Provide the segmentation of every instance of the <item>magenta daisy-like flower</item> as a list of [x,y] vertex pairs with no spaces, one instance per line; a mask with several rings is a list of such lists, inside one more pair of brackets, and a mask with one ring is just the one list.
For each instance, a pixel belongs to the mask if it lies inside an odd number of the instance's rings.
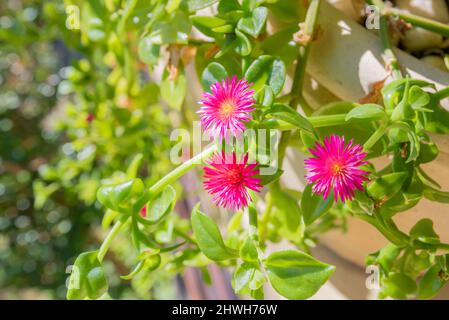
[[256,167],[258,163],[248,163],[248,154],[244,154],[239,161],[235,153],[227,154],[223,152],[214,154],[209,162],[209,166],[204,168],[204,187],[207,192],[213,196],[213,200],[216,205],[226,208],[237,210],[246,207],[251,199],[248,190],[249,189],[259,192],[262,187],[260,183],[261,179],[254,177],[260,172]]
[[306,176],[309,184],[314,184],[312,188],[313,192],[317,194],[322,194],[326,200],[332,190],[336,201],[340,200],[344,201],[354,199],[354,190],[363,190],[363,182],[369,179],[365,176],[368,172],[360,169],[360,166],[368,163],[364,159],[368,153],[363,152],[362,146],[351,141],[346,145],[343,137],[333,134],[329,137],[326,137],[323,144],[317,143],[315,147],[308,150],[315,156],[305,160],[305,167],[308,172]]
[[245,123],[252,119],[251,113],[255,108],[253,107],[254,103],[253,95],[254,91],[250,89],[250,86],[245,79],[237,80],[236,76],[233,76],[232,79],[227,78],[221,82],[217,82],[210,87],[211,93],[207,92],[203,93],[203,99],[199,102],[202,106],[197,113],[200,115],[202,125],[205,131],[208,132],[216,138],[224,138],[227,142],[230,136],[239,136],[245,129]]

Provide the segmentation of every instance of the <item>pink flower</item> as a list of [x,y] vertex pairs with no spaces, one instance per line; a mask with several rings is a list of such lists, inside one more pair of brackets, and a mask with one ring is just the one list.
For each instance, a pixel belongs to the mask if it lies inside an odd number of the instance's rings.
[[351,141],[345,146],[344,138],[333,134],[329,137],[326,137],[323,144],[317,143],[315,147],[308,150],[315,156],[305,160],[305,167],[308,172],[306,177],[310,185],[314,183],[312,190],[315,194],[323,194],[325,200],[332,190],[336,202],[339,198],[343,201],[354,199],[354,190],[363,190],[363,182],[369,180],[365,176],[368,172],[358,168],[368,162],[362,160],[366,157],[367,153],[362,152],[362,146]]
[[91,112],[90,111],[86,117],[86,121],[89,123],[91,123],[95,118],[94,114]]
[[233,76],[231,81],[229,78],[221,82],[217,82],[210,87],[211,93],[207,92],[203,93],[203,99],[199,102],[202,106],[197,113],[200,115],[202,125],[204,129],[216,138],[229,140],[229,133],[237,137],[245,130],[245,122],[252,120],[251,112],[256,108],[253,108],[254,102],[253,95],[254,91],[250,89],[250,86],[245,79],[237,80],[236,76]]
[[144,218],[146,218],[147,214],[147,205],[146,205],[140,209],[140,215]]
[[213,196],[213,200],[215,204],[224,208],[229,208],[234,210],[238,210],[247,206],[251,198],[247,189],[250,189],[259,192],[262,187],[259,179],[255,177],[260,171],[256,169],[257,163],[248,164],[248,154],[244,154],[238,162],[235,152],[230,155],[223,152],[214,154],[208,163],[210,166],[204,168],[204,188]]

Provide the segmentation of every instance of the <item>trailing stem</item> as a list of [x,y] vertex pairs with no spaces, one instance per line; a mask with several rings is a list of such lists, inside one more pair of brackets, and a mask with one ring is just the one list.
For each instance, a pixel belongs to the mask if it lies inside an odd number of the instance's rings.
[[402,78],[402,73],[399,66],[398,61],[391,45],[388,29],[389,29],[388,22],[388,17],[383,15],[380,19],[380,35],[383,51],[382,55],[386,66],[388,70],[391,70],[392,75],[395,80]]
[[[289,105],[295,110],[300,103],[303,111],[307,114],[311,114],[313,110],[306,101],[303,96],[304,76],[305,78],[307,60],[310,52],[310,46],[316,31],[318,16],[321,0],[312,0],[308,7],[304,25],[301,31],[305,37],[310,39],[300,47],[297,57],[297,62],[290,94],[293,98],[291,100]],[[279,145],[279,163],[282,164],[291,134],[290,132],[283,132],[281,138]]]
[[[153,185],[149,190],[146,196],[156,195],[160,192],[171,183],[178,179],[188,171],[192,169],[203,162],[203,160],[209,158],[217,149],[217,145],[213,144],[197,155],[193,157],[184,163],[173,170]],[[114,225],[104,240],[100,248],[97,256],[99,261],[101,262],[106,254],[111,244],[114,239],[126,224],[130,221],[131,217],[127,216],[127,217],[123,219],[119,219]]]

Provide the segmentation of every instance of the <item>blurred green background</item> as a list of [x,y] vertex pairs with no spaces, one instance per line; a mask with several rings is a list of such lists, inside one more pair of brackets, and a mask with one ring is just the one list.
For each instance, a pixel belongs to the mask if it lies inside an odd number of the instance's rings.
[[[140,73],[141,64],[110,60],[106,54],[111,47],[107,33],[109,16],[99,16],[95,9],[102,1],[73,1],[83,12],[89,29],[86,33],[66,28],[67,11],[63,1],[4,0],[0,4],[0,247],[0,299],[12,299],[65,298],[66,290],[65,284],[70,272],[69,266],[80,252],[98,247],[102,235],[101,220],[103,213],[95,204],[96,191],[103,177],[119,177],[124,175],[122,166],[129,163],[138,151],[144,155],[145,165],[140,175],[155,180],[168,164],[168,159],[149,166],[154,158],[167,159],[161,155],[168,149],[168,135],[155,134],[168,132],[169,125],[157,103],[159,95],[150,84],[146,84],[144,72]],[[128,256],[129,241],[124,240],[118,244],[110,262],[106,262],[105,267],[110,275],[111,297],[119,298],[174,297],[173,277],[154,273],[143,280],[119,285],[118,274],[125,274],[129,271]],[[124,66],[134,77],[125,78]]]

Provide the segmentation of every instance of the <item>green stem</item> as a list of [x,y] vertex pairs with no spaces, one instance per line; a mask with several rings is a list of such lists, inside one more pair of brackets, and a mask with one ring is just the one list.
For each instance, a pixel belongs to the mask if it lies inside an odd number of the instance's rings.
[[[405,247],[411,244],[409,236],[398,229],[394,223],[392,219],[384,219],[379,212],[375,212],[373,217],[366,214],[354,214],[359,218],[369,223],[381,232],[384,237],[392,243],[399,247]],[[445,251],[449,251],[449,244],[445,243],[440,243],[431,245],[436,249],[444,250]],[[416,244],[416,248],[428,248],[429,244],[423,243],[419,241]]]
[[372,225],[388,240],[392,243],[399,247],[403,247],[407,246],[408,242],[408,236],[403,233],[398,229],[396,227],[392,227],[391,223],[387,223],[381,216],[379,212],[376,212],[371,216],[364,213],[358,214],[354,214],[360,219],[367,222]]
[[[347,114],[335,114],[333,115],[312,116],[307,118],[310,123],[316,128],[333,126],[346,125],[352,123],[361,123],[369,121],[376,121],[381,120],[385,117],[383,115],[375,116],[371,118],[360,119],[358,118],[353,118],[346,120]],[[267,128],[278,129],[282,131],[287,131],[297,129],[297,127],[289,123],[282,120],[273,119],[266,122]],[[391,111],[387,111],[387,113],[391,113]]]
[[175,181],[189,170],[203,162],[203,160],[209,158],[217,149],[217,145],[213,144],[197,155],[193,157],[184,163],[173,170],[158,181],[149,189],[151,195],[155,195],[161,192],[166,186]]
[[[380,19],[380,32],[379,30],[383,51],[382,55],[385,65],[392,71],[392,75],[394,79],[402,79],[402,73],[399,66],[398,61],[396,57],[392,48],[389,35],[388,21],[388,17],[384,13]],[[380,0],[365,0],[366,4],[373,5],[379,8],[382,13],[386,9],[385,4]]]
[[[429,249],[429,243],[425,243],[421,241],[415,239],[414,242],[414,247],[417,249],[425,249],[423,250]],[[431,245],[434,249],[438,250],[449,251],[449,244],[445,243],[436,243]]]
[[136,6],[138,2],[138,0],[131,0],[129,1],[128,1],[124,10],[123,15],[117,26],[118,34],[120,35],[124,34],[126,23],[130,17]]
[[449,244],[445,243],[441,243],[433,245],[438,249],[442,250],[449,251]]
[[435,97],[437,100],[441,100],[449,97],[449,87],[447,87],[435,93]]
[[[155,195],[159,193],[169,184],[175,181],[184,174],[191,169],[197,165],[201,164],[204,158],[210,157],[217,149],[216,144],[213,144],[197,155],[187,161],[173,170],[157,182],[149,189],[148,196]],[[103,242],[99,250],[98,255],[98,259],[101,263],[113,240],[128,221],[130,221],[130,217],[128,217],[124,220],[122,219],[117,221]]]
[[398,62],[391,45],[390,40],[388,29],[388,17],[383,15],[380,19],[380,36],[383,49],[382,57],[386,65],[388,70],[391,70],[393,78],[396,80],[402,78],[402,74]]
[[378,141],[380,139],[383,137],[387,128],[387,123],[382,123],[371,136],[365,143],[364,145],[364,149],[365,151],[369,151]]
[[305,100],[302,93],[303,91],[306,68],[307,61],[310,54],[310,49],[311,43],[316,31],[318,17],[321,0],[312,0],[308,8],[307,13],[304,24],[303,30],[304,34],[309,36],[311,40],[299,48],[299,52],[297,58],[297,63],[293,80],[291,93],[294,96],[289,105],[295,109],[299,103],[306,114],[310,114],[313,110],[308,104]]
[[255,240],[258,238],[258,214],[253,204],[252,204],[248,206],[248,207],[249,227],[250,225],[249,232],[251,237]]
[[381,0],[364,0],[369,4],[377,6],[380,10],[382,15],[389,16],[398,17],[403,20],[411,24],[416,27],[420,27],[424,29],[438,33],[444,36],[449,37],[449,25],[442,23],[416,15],[403,11],[399,9],[386,6]]
[[308,117],[309,122],[316,128],[323,127],[333,126],[346,124],[351,121],[346,121],[346,114],[337,114],[333,115],[329,115],[315,116]]
[[267,192],[265,206],[266,206],[264,211],[261,217],[259,225],[259,233],[262,244],[263,243],[265,242],[267,230],[267,225],[271,215],[273,204],[272,198],[270,194],[268,193]]
[[98,252],[97,257],[100,262],[102,262],[113,240],[124,226],[129,221],[130,217],[125,218],[127,219],[121,219],[116,222],[104,240]]
[[[290,94],[293,97],[289,104],[293,109],[297,109],[299,103],[306,114],[311,114],[313,110],[306,101],[303,96],[304,76],[305,78],[307,60],[310,52],[310,43],[312,40],[307,43],[300,47],[297,57],[297,62]],[[319,10],[321,0],[312,0],[307,10],[306,18],[305,19],[303,32],[312,39],[315,33]],[[279,153],[278,160],[279,165],[282,166],[283,161],[290,137],[291,133],[289,132],[282,132],[281,139],[279,144],[278,153]],[[276,184],[280,183],[278,180]]]
[[196,241],[191,238],[193,237],[191,237],[184,232],[175,227],[173,231],[174,233],[182,238],[188,242],[194,244],[196,244]]
[[378,214],[377,212],[377,217],[381,217],[381,218],[385,225],[385,227],[389,234],[396,239],[396,243],[401,245],[399,246],[404,246],[408,245],[410,241],[410,237],[406,234],[401,231],[396,225],[392,219],[384,219],[379,212]]
[[442,23],[429,19],[416,15],[405,12],[395,8],[391,8],[384,6],[382,12],[384,15],[391,16],[396,16],[405,21],[411,24],[416,27],[420,27],[427,30],[440,34],[446,37],[449,37],[449,25]]

